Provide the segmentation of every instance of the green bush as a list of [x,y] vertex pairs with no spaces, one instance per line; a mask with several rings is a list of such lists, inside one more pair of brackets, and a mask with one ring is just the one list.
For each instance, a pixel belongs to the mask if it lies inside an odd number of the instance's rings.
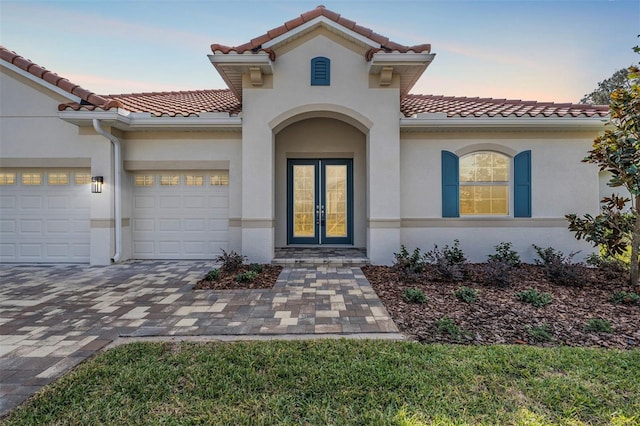
[[403,293],[403,299],[408,303],[413,303],[422,304],[426,302],[427,298],[422,290],[418,288],[406,288]]
[[622,260],[611,256],[600,255],[593,253],[587,257],[586,262],[589,265],[597,268],[604,273],[605,277],[612,279],[628,273],[629,271],[630,265]]
[[585,270],[581,267],[582,265],[573,263],[572,259],[579,252],[573,252],[568,255],[564,255],[561,251],[553,249],[552,247],[542,248],[534,244],[533,246],[540,259],[536,259],[536,264],[542,266],[548,279],[555,284],[566,286],[582,286],[587,284],[588,278]]
[[496,249],[496,253],[488,256],[489,261],[499,262],[503,262],[515,268],[519,267],[521,264],[521,260],[519,254],[512,249],[512,242],[503,242],[493,247]]
[[436,320],[435,324],[437,333],[444,335],[448,335],[455,339],[459,341],[465,339],[471,339],[471,336],[460,327],[453,319],[444,316]]
[[637,293],[633,292],[618,291],[612,294],[609,300],[611,303],[618,304],[636,304],[640,303],[640,297]]
[[264,271],[264,266],[263,264],[255,263],[251,263],[249,266],[249,270],[258,273],[260,273]]
[[416,279],[425,271],[425,262],[419,248],[415,248],[411,255],[403,244],[399,253],[394,253],[395,260],[393,266],[393,267],[400,275],[403,281],[408,281]]
[[246,272],[236,275],[235,280],[239,282],[244,283],[252,282],[258,275],[258,273],[254,271],[246,271]]
[[222,248],[222,254],[216,257],[216,262],[221,263],[221,269],[226,272],[234,272],[238,270],[243,264],[246,259],[246,257],[233,251],[227,252]]
[[221,276],[221,271],[218,269],[212,269],[214,270],[210,270],[205,276],[205,280],[210,281],[217,281]]
[[551,293],[540,293],[535,289],[529,289],[517,293],[517,298],[522,302],[530,304],[536,307],[542,307],[546,306],[551,303],[552,297]]
[[440,250],[436,244],[433,249],[425,254],[425,260],[430,264],[434,266],[436,272],[441,279],[448,281],[463,281],[469,274],[469,269],[466,257],[459,246],[459,240],[455,239],[452,247],[446,245]]
[[465,286],[462,286],[462,287],[455,291],[455,295],[458,299],[467,303],[472,303],[476,301],[478,296],[478,291]]
[[511,264],[504,260],[497,260],[491,259],[486,263],[482,265],[482,280],[486,285],[497,286],[503,288],[509,287],[511,284],[511,273],[514,268]]
[[543,324],[539,326],[527,326],[525,327],[529,336],[534,340],[538,342],[547,342],[553,340],[553,336],[547,324]]
[[612,333],[612,325],[610,321],[600,318],[590,318],[587,322],[584,327],[584,331],[591,332],[599,332]]

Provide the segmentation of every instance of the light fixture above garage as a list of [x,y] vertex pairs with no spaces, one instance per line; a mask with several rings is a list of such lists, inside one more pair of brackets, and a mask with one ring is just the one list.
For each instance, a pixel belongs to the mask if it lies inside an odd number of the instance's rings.
[[102,193],[102,189],[104,180],[102,176],[92,176],[91,179],[91,192],[94,193]]

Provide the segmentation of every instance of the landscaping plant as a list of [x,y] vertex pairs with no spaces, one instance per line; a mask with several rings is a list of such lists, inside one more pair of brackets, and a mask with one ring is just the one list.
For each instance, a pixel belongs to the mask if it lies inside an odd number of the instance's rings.
[[458,290],[455,291],[455,295],[458,299],[467,303],[472,303],[477,300],[478,294],[477,290],[465,286],[461,286]]
[[425,254],[425,260],[430,264],[434,266],[436,272],[441,279],[448,281],[461,281],[466,278],[469,272],[467,259],[463,252],[459,246],[459,240],[455,239],[452,247],[446,245],[440,250],[436,244],[433,249]]
[[406,302],[410,303],[414,303],[421,304],[426,303],[427,299],[423,291],[418,288],[406,288],[403,293],[403,298]]
[[582,286],[587,284],[588,278],[586,273],[581,267],[582,265],[573,263],[572,259],[579,252],[572,252],[568,255],[564,255],[562,251],[556,250],[552,247],[542,248],[534,244],[533,246],[540,259],[536,259],[535,263],[543,267],[549,280],[556,284],[566,286]]
[[590,332],[597,332],[612,333],[612,325],[610,321],[600,318],[590,318],[584,326],[584,330]]
[[512,242],[503,242],[495,246],[494,246],[496,253],[488,255],[489,262],[502,262],[506,263],[512,267],[516,268],[521,265],[521,261],[520,257],[518,253],[512,249]]
[[227,252],[222,248],[222,254],[216,257],[216,262],[221,263],[221,269],[226,272],[234,272],[238,270],[243,264],[247,257],[242,255],[234,251]]
[[[627,87],[621,87],[611,93],[609,106],[610,112],[609,128],[594,140],[592,149],[582,161],[588,163],[596,164],[601,172],[606,171],[611,175],[608,186],[625,188],[632,197],[628,198],[615,193],[602,199],[603,207],[601,213],[595,216],[589,214],[579,217],[574,213],[565,216],[569,222],[569,230],[575,233],[575,237],[579,240],[583,238],[595,246],[602,246],[610,257],[622,254],[631,246],[630,285],[640,285],[640,68],[635,64],[629,68],[628,78],[631,84]],[[633,51],[640,54],[640,47],[636,46]]]
[[535,289],[529,289],[517,293],[517,298],[522,302],[530,304],[535,307],[542,307],[546,306],[551,303],[552,297],[551,293],[540,293]]
[[610,298],[610,302],[616,304],[640,304],[640,296],[634,292],[630,292],[620,291],[612,294]]

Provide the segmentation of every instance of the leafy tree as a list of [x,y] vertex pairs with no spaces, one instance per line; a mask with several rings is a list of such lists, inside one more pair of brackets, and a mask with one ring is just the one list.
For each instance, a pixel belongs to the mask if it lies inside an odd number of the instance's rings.
[[[610,119],[608,125],[613,126],[594,140],[593,148],[582,161],[599,165],[599,171],[607,171],[612,174],[608,185],[612,187],[625,187],[631,195],[631,199],[615,195],[603,199],[604,208],[598,216],[584,215],[582,219],[573,214],[565,216],[570,222],[569,229],[574,232],[577,239],[584,239],[596,245],[602,245],[609,255],[622,254],[631,244],[631,284],[639,285],[640,264],[640,69],[635,65],[628,68],[629,87],[621,87],[613,91],[610,98]],[[640,47],[636,46],[633,51],[640,54]]]
[[611,77],[598,83],[598,88],[592,92],[584,95],[580,102],[581,103],[600,105],[604,105],[609,104],[611,95],[616,89],[621,88],[630,89],[630,81],[628,77],[629,72],[628,68],[622,68],[614,73]]

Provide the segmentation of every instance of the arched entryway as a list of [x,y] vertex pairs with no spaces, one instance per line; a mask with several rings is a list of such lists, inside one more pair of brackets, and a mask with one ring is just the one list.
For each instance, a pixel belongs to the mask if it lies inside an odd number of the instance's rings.
[[275,247],[283,247],[297,245],[309,245],[366,247],[367,207],[366,186],[366,134],[360,129],[340,118],[325,116],[310,116],[306,114],[278,128],[275,139]]

